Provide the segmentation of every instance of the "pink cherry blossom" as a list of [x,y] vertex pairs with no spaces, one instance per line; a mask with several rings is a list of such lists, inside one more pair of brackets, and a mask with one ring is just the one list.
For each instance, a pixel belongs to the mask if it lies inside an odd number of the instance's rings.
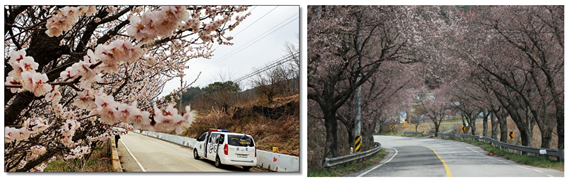
[[40,73],[33,73],[29,72],[25,71],[27,72],[22,72],[22,88],[31,92],[37,97],[38,97],[45,94],[50,91],[51,91],[51,85],[47,82],[48,80],[47,75]]
[[16,133],[20,131],[19,130],[15,128],[11,127],[5,127],[4,132],[5,138],[5,142],[10,142],[15,140]]
[[39,65],[40,64],[36,63],[32,57],[24,57],[20,62],[20,67],[21,67],[23,71],[30,71],[35,72],[35,70],[37,70]]
[[46,153],[47,152],[45,147],[40,145],[35,145],[36,146],[32,146],[30,149],[33,154],[42,155]]
[[[223,34],[238,25],[240,20],[229,21],[234,14],[248,9],[247,7],[231,6],[196,6],[192,8],[184,6],[139,6],[129,10],[130,6],[29,6],[36,14],[23,13],[15,14],[17,23],[9,27],[14,30],[17,38],[7,38],[7,55],[11,56],[5,59],[11,70],[6,74],[5,84],[12,93],[28,91],[36,96],[31,103],[23,103],[28,106],[9,114],[17,117],[8,117],[5,130],[5,142],[10,143],[5,152],[10,156],[26,156],[22,159],[4,158],[12,163],[22,163],[22,167],[28,163],[41,164],[20,169],[17,166],[6,171],[43,171],[47,160],[42,158],[43,146],[53,146],[48,142],[58,142],[57,147],[48,150],[62,151],[73,149],[64,159],[80,158],[83,152],[89,152],[89,148],[80,148],[94,141],[103,141],[112,137],[110,128],[121,127],[129,131],[137,129],[165,132],[173,131],[182,132],[191,122],[191,114],[180,115],[176,109],[163,103],[158,103],[153,110],[152,99],[157,94],[164,82],[171,78],[166,74],[179,75],[188,60],[202,57],[209,58],[213,55],[212,41],[230,41]],[[47,40],[46,46],[56,45],[73,49],[73,51],[49,52],[57,57],[35,62],[33,57],[26,56],[26,51],[36,53],[37,58],[46,58],[33,45],[38,45],[36,40],[30,38],[36,36],[34,27],[43,27],[47,36],[60,38]],[[6,109],[15,108],[15,103],[20,104],[21,94],[8,94],[17,96],[8,98]],[[123,28],[116,29],[118,20],[122,21],[130,17],[131,21]],[[45,21],[28,21],[30,16],[48,17]],[[93,23],[98,24],[90,36],[85,28]],[[209,41],[201,41],[198,33],[205,29],[210,32],[203,37]],[[87,17],[90,16],[107,14],[106,10],[111,12],[107,17]],[[59,74],[57,78],[48,78],[46,73]],[[158,45],[165,46],[164,52],[157,51]],[[178,60],[172,60],[170,56],[180,56]],[[81,130],[85,135],[75,136]],[[125,13],[114,18],[118,13]],[[82,36],[90,37],[84,40]],[[103,41],[103,37],[110,38]]]
[[95,96],[94,98],[93,91],[89,89],[85,89],[84,91],[76,93],[79,95],[77,95],[78,99],[76,99],[72,104],[82,109],[86,109],[90,106],[88,105],[94,104]]

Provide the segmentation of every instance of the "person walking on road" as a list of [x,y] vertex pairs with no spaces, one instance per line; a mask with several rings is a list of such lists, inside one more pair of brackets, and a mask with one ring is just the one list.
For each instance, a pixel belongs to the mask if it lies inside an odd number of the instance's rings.
[[120,139],[120,135],[118,132],[115,136],[115,143],[117,149],[118,147],[118,140]]

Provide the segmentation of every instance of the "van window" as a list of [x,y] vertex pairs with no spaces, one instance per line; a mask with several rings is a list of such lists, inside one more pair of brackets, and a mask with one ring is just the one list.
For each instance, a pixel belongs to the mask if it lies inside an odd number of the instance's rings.
[[253,140],[250,136],[244,135],[228,135],[228,144],[234,146],[244,146],[251,147],[255,146]]
[[224,137],[225,135],[224,134],[220,134],[218,138],[218,143],[224,143]]
[[196,140],[199,141],[204,141],[205,140],[207,136],[207,132],[205,132]]
[[220,134],[218,133],[212,133],[210,138],[209,139],[208,143],[212,143],[217,144],[216,141],[217,143],[217,138],[218,138]]

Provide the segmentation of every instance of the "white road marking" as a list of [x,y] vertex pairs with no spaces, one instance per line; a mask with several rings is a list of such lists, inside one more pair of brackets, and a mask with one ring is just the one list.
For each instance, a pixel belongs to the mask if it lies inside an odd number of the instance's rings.
[[121,139],[120,141],[126,149],[127,151],[133,158],[140,168],[141,168],[142,172],[146,172],[146,170],[144,168],[137,159],[131,152],[126,145]]
[[398,153],[398,151],[394,148],[391,149],[395,150],[395,153],[389,160],[384,163],[374,167],[371,169],[365,172],[360,174],[361,175],[355,176],[357,177],[361,177],[374,170],[385,164],[386,164],[392,160]]
[[548,176],[549,177],[553,177],[553,176],[546,174],[543,172],[539,170],[525,167],[521,165],[519,165],[516,163],[514,163],[508,162],[498,158],[493,158],[489,156],[483,154],[469,147],[465,147],[481,155],[483,155],[489,158],[491,158],[504,163],[507,164],[519,167],[524,169],[531,170],[541,173]]

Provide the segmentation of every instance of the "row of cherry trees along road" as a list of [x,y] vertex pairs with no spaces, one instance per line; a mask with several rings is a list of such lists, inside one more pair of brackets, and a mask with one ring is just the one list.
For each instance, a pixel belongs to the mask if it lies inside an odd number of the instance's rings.
[[[450,84],[453,90],[449,92],[453,101],[461,103],[459,107],[463,114],[471,114],[467,118],[472,133],[476,132],[474,122],[480,112],[487,113],[497,117],[498,121],[492,124],[492,137],[496,138],[496,124],[500,123],[502,133],[500,139],[506,141],[506,117],[510,117],[514,122],[520,133],[522,145],[532,146],[533,127],[537,124],[541,135],[541,144],[534,144],[543,148],[564,148],[564,115],[563,110],[564,38],[564,6],[512,6],[480,7],[476,6],[453,10],[462,13],[455,19],[461,25],[456,27],[458,32],[465,32],[446,40],[448,54],[456,61],[466,62],[465,66],[459,68],[462,73],[454,83]],[[557,146],[550,146],[555,128],[558,137]],[[484,123],[489,114],[484,114]],[[482,135],[487,135],[486,127]]]
[[167,81],[184,74],[183,70],[187,62],[192,59],[212,57],[212,44],[231,45],[232,37],[226,33],[232,30],[249,15],[247,6],[5,6],[5,67],[4,118],[5,124],[4,165],[5,171],[43,171],[48,163],[57,156],[62,156],[66,159],[82,158],[88,159],[92,148],[99,146],[114,134],[115,128],[122,127],[129,130],[140,129],[167,132],[181,132],[190,125],[193,119],[192,112],[180,113],[173,107],[173,103],[155,102],[163,87]]
[[[563,148],[563,6],[308,6],[308,45],[308,114],[310,118],[324,121],[326,143],[323,155],[317,159],[323,164],[324,157],[340,156],[338,142],[338,125],[343,124],[348,131],[349,141],[353,143],[352,129],[354,124],[353,95],[359,85],[362,89],[362,113],[363,133],[374,128],[374,123],[390,120],[400,112],[414,109],[434,124],[436,132],[444,118],[459,111],[465,118],[469,131],[476,132],[474,121],[481,112],[484,116],[483,135],[487,135],[486,129],[488,118],[492,121],[491,137],[497,138],[497,128],[500,127],[501,140],[507,140],[506,118],[510,116],[520,131],[523,145],[531,145],[532,129],[536,123],[542,135],[542,147],[551,148],[552,131],[557,128],[558,148]],[[363,150],[372,146],[373,140],[370,135],[363,135]]]

